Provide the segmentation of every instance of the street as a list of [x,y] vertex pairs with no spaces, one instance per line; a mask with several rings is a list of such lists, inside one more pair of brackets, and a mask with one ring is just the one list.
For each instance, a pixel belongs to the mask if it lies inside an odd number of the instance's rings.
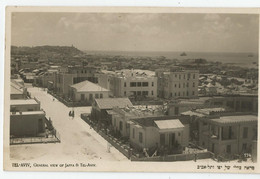
[[35,97],[41,102],[41,107],[46,113],[46,117],[49,118],[50,117],[52,121],[54,126],[60,135],[61,139],[61,143],[51,144],[41,144],[19,145],[14,145],[10,147],[10,155],[11,159],[22,160],[52,159],[83,160],[92,160],[121,161],[125,161],[129,160],[126,157],[113,147],[111,147],[109,154],[107,151],[107,141],[98,134],[86,123],[80,118],[80,114],[84,112],[90,113],[91,107],[82,107],[74,108],[75,114],[74,120],[69,115],[69,111],[73,108],[69,108],[62,103],[55,99],[54,102],[52,96],[42,89],[40,88],[31,88],[33,87],[27,89],[31,94],[32,98]]

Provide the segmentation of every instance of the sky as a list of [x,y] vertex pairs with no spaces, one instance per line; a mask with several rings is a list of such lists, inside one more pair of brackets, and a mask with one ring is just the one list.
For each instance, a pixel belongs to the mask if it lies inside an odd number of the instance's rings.
[[12,45],[21,46],[31,46],[52,45],[69,46],[73,45],[81,50],[96,51],[181,51],[204,52],[258,52],[259,30],[259,15],[249,14],[183,14],[170,13],[164,14],[150,13],[85,13],[23,12],[16,12],[12,14],[11,37],[11,41]]

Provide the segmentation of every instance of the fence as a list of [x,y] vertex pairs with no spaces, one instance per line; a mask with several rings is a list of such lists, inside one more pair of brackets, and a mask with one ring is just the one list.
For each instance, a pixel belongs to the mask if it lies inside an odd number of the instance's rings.
[[81,118],[87,123],[98,133],[107,141],[118,150],[125,156],[133,161],[182,161],[202,159],[212,158],[214,155],[214,154],[208,151],[198,151],[195,153],[182,154],[168,155],[164,156],[148,157],[137,157],[137,155],[133,155],[133,151],[130,147],[129,145],[122,143],[123,142],[114,137],[108,134],[105,133],[107,132],[103,129],[99,130],[99,128],[90,121],[87,114],[81,114]]
[[175,161],[185,161],[192,160],[203,159],[212,158],[213,154],[212,153],[207,151],[207,152],[196,153],[190,154],[182,154],[170,155],[154,157],[144,158],[140,158],[132,156],[131,159],[131,161],[170,161],[168,162]]
[[105,129],[99,129],[95,124],[91,123],[91,122],[87,116],[87,114],[81,114],[81,118],[87,123],[99,134],[109,143],[113,146],[120,152],[125,156],[128,158],[130,158],[132,152],[130,146],[128,144],[124,144],[123,142],[112,136],[108,134],[107,134]]
[[11,138],[10,141],[10,145],[26,144],[30,144],[43,143],[56,143],[61,141],[56,137],[54,136],[49,136],[48,138],[44,137],[33,137],[17,138]]
[[76,107],[87,106],[91,106],[91,104],[86,102],[78,102],[68,101],[60,96],[59,96],[51,91],[47,90],[49,91],[46,91],[58,100],[68,107]]

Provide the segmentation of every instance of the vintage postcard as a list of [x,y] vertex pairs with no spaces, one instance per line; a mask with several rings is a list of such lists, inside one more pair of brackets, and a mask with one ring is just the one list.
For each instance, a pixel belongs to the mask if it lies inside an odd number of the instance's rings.
[[259,9],[213,8],[187,8],[115,7],[10,7],[6,7],[5,69],[4,136],[4,170],[13,171],[77,171],[136,172],[209,172],[232,173],[260,173],[258,117],[259,35]]

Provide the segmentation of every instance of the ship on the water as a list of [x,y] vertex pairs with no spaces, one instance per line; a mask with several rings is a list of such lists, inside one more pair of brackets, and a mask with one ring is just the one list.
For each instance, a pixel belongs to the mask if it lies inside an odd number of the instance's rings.
[[186,56],[188,55],[184,52],[179,55],[181,56]]

